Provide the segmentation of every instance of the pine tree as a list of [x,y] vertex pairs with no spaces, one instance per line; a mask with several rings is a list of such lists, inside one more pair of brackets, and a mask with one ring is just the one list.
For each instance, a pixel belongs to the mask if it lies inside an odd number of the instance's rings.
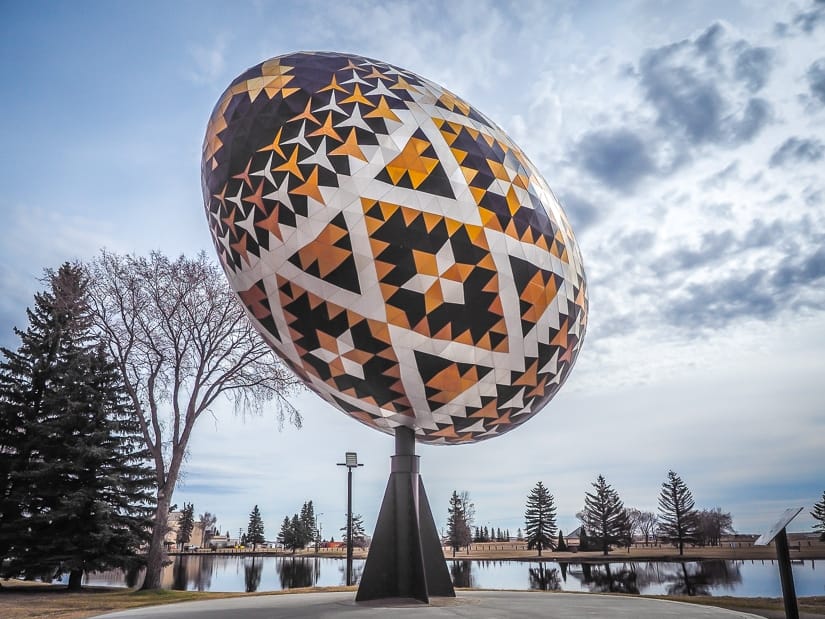
[[583,516],[585,524],[589,527],[591,536],[601,547],[604,555],[608,554],[610,545],[624,541],[627,528],[627,514],[616,490],[609,485],[603,476],[599,475],[592,485],[595,491],[585,495],[585,505]]
[[290,529],[292,533],[292,536],[289,547],[294,553],[297,550],[305,547],[306,542],[303,525],[298,514],[294,514],[290,522]]
[[560,528],[558,534],[558,540],[556,550],[560,552],[566,552],[568,549],[566,541]]
[[301,510],[299,519],[301,525],[300,532],[302,543],[302,547],[305,546],[316,539],[317,535],[317,527],[313,503],[311,499],[310,501],[304,503]]
[[519,541],[523,541],[523,533],[521,528],[519,527],[517,530],[517,535],[516,539]]
[[820,532],[820,541],[825,541],[825,491],[823,491],[822,499],[813,506],[813,510],[810,514],[817,522],[814,526],[814,530]]
[[80,267],[66,263],[56,272],[47,272],[49,291],[36,294],[34,309],[27,310],[30,325],[26,331],[15,330],[22,342],[17,352],[1,349],[6,360],[0,364],[0,507],[0,554],[14,557],[4,566],[6,575],[69,572],[69,589],[80,589],[83,571],[122,567],[134,559],[139,544],[145,539],[152,505],[150,471],[146,465],[146,452],[140,447],[139,430],[132,421],[124,387],[115,366],[108,360],[100,343],[93,336],[83,273]]
[[553,549],[553,541],[556,531],[556,510],[553,497],[540,480],[528,496],[525,515],[525,530],[528,543],[528,549],[537,548],[540,557],[543,548]]
[[281,544],[286,548],[290,548],[290,544],[292,540],[293,534],[291,530],[291,524],[289,516],[285,516],[283,521],[281,527],[280,531],[277,537],[277,541]]
[[453,548],[453,556],[455,556],[457,550],[470,544],[471,539],[469,526],[467,520],[463,501],[455,490],[451,497],[448,510],[447,531],[448,544]]
[[294,514],[292,518],[285,517],[281,526],[281,530],[278,536],[278,541],[287,549],[291,550],[294,554],[296,550],[304,548],[309,541],[306,537],[305,523],[303,523],[299,514]]
[[[352,537],[353,541],[352,543],[353,547],[362,548],[366,547],[366,535],[363,523],[363,517],[359,514],[354,514],[352,518]],[[347,534],[347,527],[346,525],[340,528],[342,532],[342,541],[346,544],[348,539]]]
[[669,470],[667,480],[663,482],[659,498],[659,537],[679,545],[679,555],[683,555],[684,543],[694,539],[697,523],[697,514],[692,494],[684,482],[674,471]]
[[585,527],[583,525],[580,529],[579,542],[579,551],[589,551],[591,543]]
[[178,528],[176,536],[176,542],[182,551],[184,549],[184,545],[189,543],[194,526],[194,508],[192,503],[185,503],[178,524]]
[[247,530],[247,541],[253,545],[253,551],[255,550],[257,545],[265,543],[264,526],[258,506],[256,504],[250,514]]

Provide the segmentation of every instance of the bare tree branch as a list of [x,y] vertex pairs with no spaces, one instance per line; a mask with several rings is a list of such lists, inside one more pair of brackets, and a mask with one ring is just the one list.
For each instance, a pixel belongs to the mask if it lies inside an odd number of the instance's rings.
[[154,460],[157,480],[158,507],[144,586],[149,589],[159,587],[163,535],[173,492],[186,456],[188,443],[197,419],[223,396],[233,403],[236,412],[260,413],[266,403],[272,402],[280,426],[286,417],[296,426],[301,426],[300,414],[285,397],[300,383],[279,360],[246,318],[243,307],[227,285],[222,273],[203,253],[192,259],[181,256],[173,260],[156,251],[147,257],[117,255],[104,251],[87,266],[94,319],[120,369],[135,407],[146,445]]

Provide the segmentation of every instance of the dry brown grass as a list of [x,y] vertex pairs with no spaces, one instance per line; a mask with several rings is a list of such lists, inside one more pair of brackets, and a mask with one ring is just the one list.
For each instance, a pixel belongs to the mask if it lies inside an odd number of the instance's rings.
[[[190,592],[166,590],[152,591],[114,590],[103,588],[87,588],[78,593],[68,593],[64,587],[14,581],[6,581],[0,593],[0,618],[9,619],[82,619],[113,611],[152,605],[189,601],[257,595],[277,595],[318,591],[355,591],[355,587],[308,588],[274,592],[245,593]],[[666,599],[689,603],[711,605],[769,617],[785,617],[780,599],[765,598],[655,596],[660,599]],[[803,617],[816,617],[825,616],[825,597],[812,597],[799,599],[799,608]]]
[[69,593],[64,586],[43,585],[38,583],[27,583],[19,581],[4,581],[0,594],[0,616],[4,619],[82,619],[113,611],[152,605],[254,595],[278,595],[319,591],[355,591],[355,587],[339,587],[309,588],[257,593],[229,593],[162,590],[152,591],[117,590],[101,587],[88,587],[77,593]]

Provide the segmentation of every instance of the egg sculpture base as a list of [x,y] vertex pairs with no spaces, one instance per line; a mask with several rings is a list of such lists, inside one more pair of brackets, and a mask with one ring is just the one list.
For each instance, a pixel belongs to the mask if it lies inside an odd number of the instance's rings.
[[429,597],[455,597],[455,593],[425,490],[419,472],[419,456],[415,455],[414,430],[404,427],[395,429],[395,454],[391,459],[391,472],[382,503],[372,541],[356,597],[356,602],[385,598],[413,598],[429,604]]

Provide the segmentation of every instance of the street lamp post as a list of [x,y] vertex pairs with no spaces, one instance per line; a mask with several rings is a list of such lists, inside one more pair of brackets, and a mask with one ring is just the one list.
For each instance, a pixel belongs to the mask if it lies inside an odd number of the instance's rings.
[[336,464],[339,466],[346,466],[348,471],[348,492],[347,515],[347,554],[346,577],[346,586],[352,585],[352,561],[353,557],[352,536],[352,469],[364,465],[357,462],[357,452],[345,452],[345,462]]
[[315,549],[316,555],[319,551],[320,543],[323,540],[321,539],[322,533],[322,525],[320,522],[320,517],[324,515],[323,513],[319,513],[316,515],[315,544]]

